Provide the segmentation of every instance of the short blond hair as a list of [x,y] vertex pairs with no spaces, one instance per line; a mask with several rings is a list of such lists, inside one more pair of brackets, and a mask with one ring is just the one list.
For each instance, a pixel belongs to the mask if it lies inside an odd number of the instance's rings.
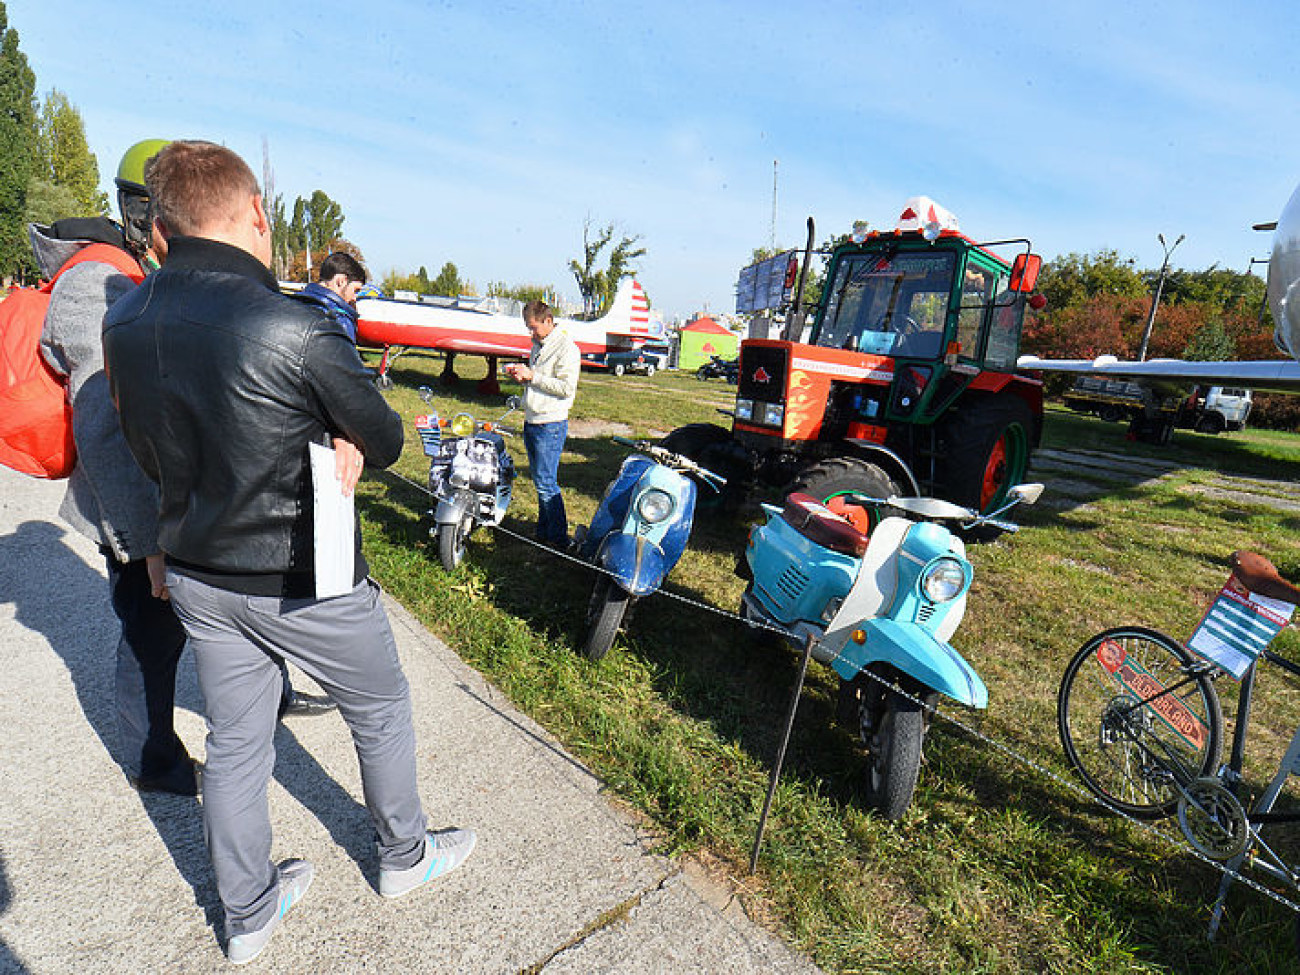
[[252,171],[238,155],[225,147],[206,141],[184,140],[171,142],[147,162],[145,169],[146,186],[156,214],[169,234],[196,235],[208,230],[223,229],[232,223],[249,197],[260,197],[260,189]]

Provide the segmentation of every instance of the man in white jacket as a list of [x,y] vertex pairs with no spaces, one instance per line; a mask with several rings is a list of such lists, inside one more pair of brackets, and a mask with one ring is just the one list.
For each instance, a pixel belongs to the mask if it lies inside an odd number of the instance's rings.
[[532,477],[538,497],[537,538],[543,543],[563,549],[569,545],[567,518],[558,482],[558,466],[567,436],[568,415],[576,394],[580,370],[580,351],[571,336],[556,327],[551,309],[544,301],[528,301],[523,310],[524,322],[534,340],[528,364],[510,364],[505,367],[508,375],[525,386],[523,400],[525,412],[524,439]]

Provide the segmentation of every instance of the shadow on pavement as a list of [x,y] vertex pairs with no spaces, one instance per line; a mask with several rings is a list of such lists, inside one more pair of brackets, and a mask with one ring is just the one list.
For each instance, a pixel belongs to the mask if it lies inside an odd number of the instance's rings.
[[[13,953],[1,938],[0,941],[0,971],[17,975],[26,975],[28,970]],[[0,915],[3,915],[9,906],[12,896],[4,867],[4,858],[0,855]]]
[[[109,604],[107,582],[64,541],[65,529],[50,522],[26,521],[8,536],[0,536],[0,562],[17,569],[6,580],[13,584],[6,600],[14,603],[17,622],[43,635],[65,664],[82,711],[105,750],[116,759],[116,716],[113,696],[117,624]],[[364,871],[370,883],[378,883],[372,824],[367,809],[334,780],[288,729],[281,725],[275,732],[275,779],[326,827],[331,836]],[[220,930],[222,911],[206,848],[200,806],[192,799],[157,793],[140,793],[141,803],[184,880],[190,885],[210,927]],[[183,665],[177,687],[177,704],[202,713],[202,700],[190,668]],[[0,972],[25,970],[0,941]],[[0,861],[0,914],[7,908],[12,896]]]

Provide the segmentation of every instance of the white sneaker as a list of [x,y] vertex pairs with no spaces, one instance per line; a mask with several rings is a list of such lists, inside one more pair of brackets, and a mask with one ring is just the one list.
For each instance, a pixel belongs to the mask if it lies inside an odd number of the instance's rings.
[[279,865],[279,899],[276,913],[271,921],[258,930],[235,936],[229,939],[227,946],[227,957],[235,966],[249,963],[263,951],[281,921],[301,900],[310,886],[314,876],[314,868],[309,861],[298,859],[289,859]]
[[379,893],[386,898],[396,898],[417,889],[436,877],[449,873],[466,860],[476,845],[476,833],[467,829],[450,829],[438,832],[429,831],[426,836],[425,850],[422,859],[412,867],[396,870],[380,869]]

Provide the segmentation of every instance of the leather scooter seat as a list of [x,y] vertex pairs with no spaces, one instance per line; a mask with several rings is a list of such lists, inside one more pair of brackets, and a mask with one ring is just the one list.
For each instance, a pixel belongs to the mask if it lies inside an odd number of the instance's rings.
[[814,497],[796,492],[787,497],[782,513],[782,518],[805,537],[819,545],[837,552],[859,558],[865,553],[869,541],[868,536],[853,526],[847,519],[832,511]]

